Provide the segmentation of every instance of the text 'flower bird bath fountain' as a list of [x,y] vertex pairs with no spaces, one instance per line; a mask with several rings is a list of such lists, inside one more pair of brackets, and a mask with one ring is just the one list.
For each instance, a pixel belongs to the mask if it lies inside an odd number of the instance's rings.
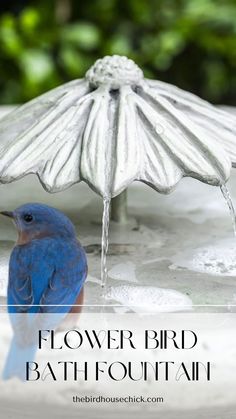
[[229,177],[232,163],[236,162],[235,124],[232,115],[215,107],[193,95],[171,85],[158,81],[145,79],[141,70],[131,59],[119,56],[107,56],[97,61],[88,71],[84,79],[74,80],[43,95],[18,108],[0,121],[0,181],[4,183],[11,182],[30,173],[36,173],[47,192],[61,191],[80,181],[84,181],[104,199],[102,238],[101,279],[104,286],[107,278],[106,260],[108,237],[110,202],[112,202],[112,218],[120,222],[126,222],[126,189],[134,180],[146,183],[160,193],[170,193],[182,177],[190,176],[213,186],[220,186],[233,214],[232,203],[225,184]]

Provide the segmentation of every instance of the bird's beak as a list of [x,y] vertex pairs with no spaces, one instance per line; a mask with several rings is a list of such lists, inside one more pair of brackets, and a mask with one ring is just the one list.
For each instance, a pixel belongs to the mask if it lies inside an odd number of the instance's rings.
[[8,211],[0,211],[0,215],[1,214],[8,217],[13,218],[14,218],[13,213],[14,212]]

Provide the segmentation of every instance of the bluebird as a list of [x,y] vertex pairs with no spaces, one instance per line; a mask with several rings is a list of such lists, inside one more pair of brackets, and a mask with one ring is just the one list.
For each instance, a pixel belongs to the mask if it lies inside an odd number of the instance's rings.
[[7,302],[14,333],[13,338],[4,369],[3,378],[8,379],[15,375],[24,380],[24,361],[33,361],[37,349],[35,344],[24,344],[22,338],[25,333],[19,333],[19,323],[13,318],[18,318],[20,314],[35,320],[36,315],[45,314],[60,313],[62,318],[70,312],[74,313],[77,305],[83,303],[83,287],[87,274],[87,263],[85,251],[77,239],[75,229],[68,217],[58,210],[49,206],[38,203],[29,203],[19,207],[12,212],[3,210],[1,214],[12,218],[18,232],[18,239],[11,253],[9,265],[9,277],[7,297]]

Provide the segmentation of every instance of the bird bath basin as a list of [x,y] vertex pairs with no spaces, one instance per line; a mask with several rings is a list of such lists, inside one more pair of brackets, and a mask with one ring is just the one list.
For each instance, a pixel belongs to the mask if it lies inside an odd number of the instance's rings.
[[[108,252],[108,271],[109,281],[105,303],[101,296],[100,275],[99,265],[101,252],[100,239],[101,228],[97,221],[102,213],[102,200],[83,184],[76,185],[60,194],[50,195],[42,189],[40,183],[32,174],[22,179],[1,188],[4,193],[4,207],[14,208],[28,201],[37,201],[49,204],[65,212],[75,224],[79,237],[87,252],[89,273],[85,288],[85,311],[95,311],[102,309],[106,311],[119,312],[150,312],[187,310],[202,311],[231,311],[236,303],[235,293],[236,253],[235,239],[226,203],[223,199],[219,188],[214,188],[192,179],[185,179],[171,195],[158,197],[154,191],[146,186],[137,183],[132,185],[129,190],[128,210],[137,222],[123,226],[111,221],[110,234],[110,244]],[[0,218],[0,283],[1,303],[5,304],[8,258],[15,239],[15,230],[11,222]],[[236,175],[233,173],[229,183],[229,187],[235,200]]]

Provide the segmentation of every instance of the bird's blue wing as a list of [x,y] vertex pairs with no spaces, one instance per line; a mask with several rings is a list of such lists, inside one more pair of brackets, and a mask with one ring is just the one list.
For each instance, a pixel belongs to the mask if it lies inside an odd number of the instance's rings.
[[50,240],[42,240],[39,246],[39,241],[33,241],[27,245],[17,246],[13,249],[10,259],[9,270],[8,295],[8,311],[11,313],[20,313],[35,312],[39,311],[39,302],[45,288],[47,287],[54,270],[54,263],[53,259],[48,258],[48,250],[50,247]]
[[16,375],[23,380],[25,376],[25,364],[26,360],[33,359],[37,348],[38,336],[39,329],[51,329],[57,327],[69,311],[75,302],[82,288],[87,272],[87,266],[85,252],[77,240],[51,239],[33,240],[30,244],[21,246],[16,246],[13,251],[10,259],[8,293],[8,310],[12,315],[10,316],[14,332],[14,338],[12,342],[3,373],[4,378],[9,378]]
[[68,313],[76,300],[82,288],[87,275],[87,264],[85,252],[77,240],[69,241],[64,240],[56,244],[57,251],[54,255],[54,270],[47,287],[44,292],[40,301],[40,313]]
[[8,295],[8,310],[13,313],[32,312],[50,313],[51,312],[68,312],[79,294],[87,275],[87,266],[85,252],[77,240],[57,240],[49,239],[47,240],[33,240],[29,246],[18,246],[13,250],[10,261]]

